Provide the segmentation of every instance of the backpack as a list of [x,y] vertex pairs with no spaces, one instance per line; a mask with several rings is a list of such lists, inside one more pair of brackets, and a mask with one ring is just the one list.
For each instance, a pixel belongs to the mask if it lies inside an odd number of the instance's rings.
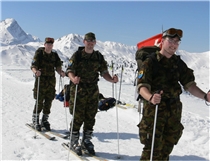
[[67,84],[65,86],[64,84],[64,89],[62,89],[60,93],[55,95],[55,99],[57,99],[62,102],[65,101],[63,100],[69,101],[70,97],[70,86],[71,85]]
[[[99,93],[99,97],[98,108],[100,111],[105,111],[109,110],[109,109],[114,107],[116,103],[116,99],[111,97],[106,98],[104,97],[100,97],[103,96],[101,93]],[[68,107],[69,106],[70,92],[70,85],[65,85],[63,90],[58,94],[55,95],[55,99],[59,100],[60,102],[64,102],[64,107]]]
[[160,47],[154,46],[145,46],[147,47],[143,47],[139,49],[138,49],[135,55],[135,57],[137,64],[137,71],[139,71],[140,67],[141,69],[142,63],[143,61],[152,56],[152,54],[157,53],[155,52],[160,51]]
[[134,86],[136,86],[137,82],[137,76],[136,76],[138,73],[143,63],[143,60],[144,62],[147,58],[151,58],[153,62],[153,63],[157,63],[155,65],[156,67],[154,69],[155,72],[153,73],[156,73],[158,69],[157,66],[158,66],[157,61],[156,55],[155,57],[157,51],[160,51],[160,47],[154,46],[144,46],[146,47],[142,47],[136,51],[135,58],[137,64],[137,68],[135,74]]
[[99,97],[98,108],[100,111],[105,111],[109,110],[109,109],[114,107],[116,103],[116,99],[112,97],[105,98],[101,93],[99,93]]
[[[153,60],[155,60],[155,55],[156,51],[160,51],[161,47],[162,33],[155,35],[138,43],[137,42],[137,46],[138,50],[136,52],[135,57],[137,64],[137,68],[136,73],[138,72],[142,65],[142,62],[147,59],[145,58],[152,57]],[[137,84],[135,84],[137,80],[137,78],[134,82],[134,86]],[[153,56],[152,54],[153,52]]]

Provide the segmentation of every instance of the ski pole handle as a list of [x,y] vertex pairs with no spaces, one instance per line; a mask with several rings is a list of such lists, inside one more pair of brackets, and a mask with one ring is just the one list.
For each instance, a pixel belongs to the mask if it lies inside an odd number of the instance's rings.
[[[154,92],[148,101],[154,105],[156,105],[160,103],[159,100],[157,104],[156,102],[157,102],[157,96],[156,97],[155,95],[156,99],[153,99],[154,95],[157,94],[162,94],[161,91],[163,90],[159,90],[155,92]],[[160,100],[161,102],[161,97]],[[156,101],[155,101],[155,100],[156,100]]]

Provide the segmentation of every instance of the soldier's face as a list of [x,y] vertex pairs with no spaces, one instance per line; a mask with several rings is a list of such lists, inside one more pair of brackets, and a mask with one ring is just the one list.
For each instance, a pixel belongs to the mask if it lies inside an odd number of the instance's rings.
[[51,43],[45,43],[44,47],[45,45],[45,49],[46,47],[49,51],[51,49],[52,51],[53,44]]
[[51,43],[45,43],[45,48],[47,51],[51,51],[53,47],[53,44]]
[[84,40],[84,42],[85,46],[89,49],[93,49],[96,43],[96,40]]
[[162,46],[163,45],[162,47],[169,53],[174,54],[178,48],[180,43],[180,41],[177,37],[173,38],[167,37],[163,40]]

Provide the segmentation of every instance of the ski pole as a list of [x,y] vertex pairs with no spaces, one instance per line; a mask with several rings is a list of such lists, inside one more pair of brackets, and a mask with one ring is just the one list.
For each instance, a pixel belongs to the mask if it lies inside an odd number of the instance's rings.
[[142,105],[142,101],[144,100],[140,99],[139,99],[138,103],[138,107],[139,117],[139,122],[141,119],[141,115],[143,112]]
[[[111,61],[111,65],[112,73],[112,78],[114,74],[114,65],[113,61]],[[112,83],[112,97],[114,97],[114,83]]]
[[153,152],[154,146],[155,133],[156,129],[156,125],[157,115],[158,109],[158,105],[156,105],[155,110],[155,116],[154,121],[153,132],[152,141],[151,152],[150,157],[150,161],[152,161]]
[[[66,108],[65,108],[65,112],[66,120],[66,129],[68,132],[68,123],[67,112],[67,108]],[[65,103],[64,104],[65,106],[66,107],[66,95],[64,95],[64,101]],[[67,86],[66,89],[64,90],[67,90]]]
[[[36,126],[37,124],[38,119],[37,121],[38,108],[38,102],[39,98],[38,100],[39,96],[39,91],[40,81],[40,77],[36,78],[38,79],[37,88],[37,92],[36,105]],[[36,138],[36,130],[37,130],[35,125],[35,134],[34,138]]]
[[138,69],[137,69],[134,75],[134,86],[137,86],[137,79]]
[[[116,107],[116,114],[117,128],[117,134],[118,148],[118,154],[117,159],[120,159],[119,148],[119,132],[118,119],[118,107],[116,106],[118,104],[118,101],[116,101],[116,105],[115,105]],[[116,99],[117,97],[117,85],[115,82],[115,89]]]
[[[154,142],[155,136],[156,126],[157,118],[158,108],[158,104],[156,104],[155,109],[154,123],[153,130],[152,142],[151,151],[150,157],[150,161],[152,161],[154,146]],[[156,92],[156,93],[160,93],[160,90]]]
[[123,71],[124,69],[122,64],[121,74],[120,78],[120,82],[119,93],[118,101],[120,101],[121,90],[122,80]]
[[63,87],[62,82],[61,76],[60,74],[59,83],[59,87],[58,91],[60,92],[60,87],[62,90],[62,85]]
[[[71,128],[70,133],[70,138],[69,136],[70,145],[69,146],[71,146],[72,133],[73,131],[74,117],[75,113],[76,101],[77,96],[78,84],[76,84],[75,92],[74,103],[73,110],[72,119],[71,126],[70,130]],[[69,161],[69,156],[70,152],[68,154],[68,159]],[[71,147],[69,147],[69,148],[70,148]]]
[[[64,105],[66,108],[66,93],[65,95],[67,88],[66,90],[67,86],[65,89],[64,81],[64,77],[63,80],[63,84],[61,80],[61,88],[64,89]],[[68,131],[68,123],[67,114],[67,110],[65,107],[65,111],[66,123],[66,127],[67,129],[66,130]],[[61,79],[61,76],[60,77]],[[59,90],[59,92],[60,92],[60,91]]]

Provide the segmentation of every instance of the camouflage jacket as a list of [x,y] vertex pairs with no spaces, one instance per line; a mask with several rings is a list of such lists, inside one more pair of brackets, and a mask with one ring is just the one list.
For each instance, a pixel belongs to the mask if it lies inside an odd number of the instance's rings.
[[96,51],[95,51],[91,54],[89,54],[85,53],[84,48],[82,51],[80,60],[75,59],[77,58],[76,54],[78,54],[78,51],[73,54],[69,61],[68,67],[66,71],[66,73],[72,72],[73,73],[77,76],[79,76],[81,80],[79,81],[82,83],[95,83],[98,81],[99,73],[102,77],[103,73],[104,73],[108,71],[107,67],[107,63],[104,59],[103,55],[99,55],[101,56],[101,61],[99,61],[98,54],[102,54]]
[[53,52],[53,51],[49,54],[45,53],[44,51],[44,47],[40,47],[38,50],[37,49],[33,58],[32,65],[31,63],[31,68],[35,68],[41,71],[41,76],[55,76],[55,69],[57,69],[57,68],[62,66],[62,62],[57,53],[58,52]]
[[[195,78],[193,72],[193,70],[189,68],[188,67],[184,61],[178,56],[174,54],[171,58],[167,58],[159,53],[160,52],[156,52],[158,67],[154,66],[155,64],[152,60],[148,58],[144,61],[140,70],[139,69],[138,84],[138,89],[143,86],[147,87],[150,91],[152,93],[153,93],[159,90],[163,90],[163,93],[162,98],[164,99],[173,98],[177,98],[182,92],[182,90],[180,84],[186,89],[193,83],[195,83]],[[154,68],[159,68],[157,69]]]

